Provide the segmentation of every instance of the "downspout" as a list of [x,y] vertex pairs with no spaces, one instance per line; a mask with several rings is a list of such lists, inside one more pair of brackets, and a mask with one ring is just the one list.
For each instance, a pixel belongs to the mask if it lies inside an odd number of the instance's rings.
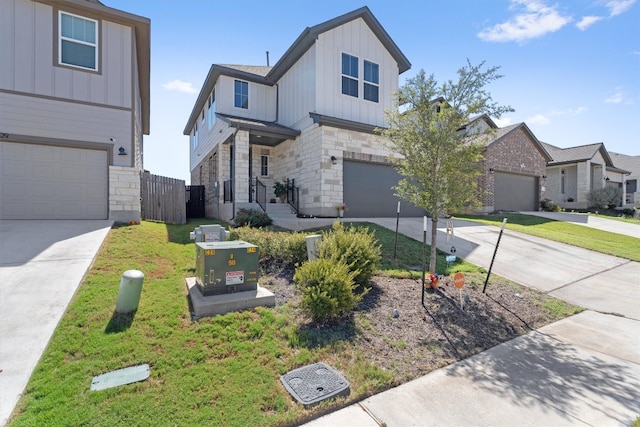
[[231,182],[232,200],[232,215],[231,220],[234,220],[236,211],[236,205],[235,182],[235,174],[236,152],[236,134],[237,130],[233,132],[233,137],[231,151],[231,155],[232,159],[230,167]]
[[277,83],[273,83],[276,87],[276,115],[274,123],[276,123],[278,122],[279,114],[279,87]]

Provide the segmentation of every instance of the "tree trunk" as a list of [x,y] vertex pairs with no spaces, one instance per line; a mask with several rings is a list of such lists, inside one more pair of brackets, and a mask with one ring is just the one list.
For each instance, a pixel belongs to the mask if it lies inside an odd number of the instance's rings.
[[437,246],[437,228],[438,218],[434,217],[432,219],[431,241],[430,250],[430,256],[429,269],[430,273],[436,275]]

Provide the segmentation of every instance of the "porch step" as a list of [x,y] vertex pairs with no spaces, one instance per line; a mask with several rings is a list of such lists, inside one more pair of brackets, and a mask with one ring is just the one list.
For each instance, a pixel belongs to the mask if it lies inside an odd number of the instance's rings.
[[267,203],[266,212],[273,221],[273,225],[295,231],[301,231],[307,229],[312,229],[330,225],[336,220],[333,218],[322,218],[318,219],[314,218],[298,218],[291,207],[291,206],[286,203]]
[[295,219],[296,215],[293,209],[289,204],[285,203],[268,203],[266,207],[266,213],[273,219]]

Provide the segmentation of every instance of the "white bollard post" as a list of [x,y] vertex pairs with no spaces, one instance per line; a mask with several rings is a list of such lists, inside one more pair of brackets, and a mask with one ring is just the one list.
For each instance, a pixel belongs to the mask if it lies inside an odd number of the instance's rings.
[[143,272],[136,270],[127,270],[122,274],[118,296],[116,306],[116,312],[122,314],[133,312],[137,310],[140,298],[144,276]]

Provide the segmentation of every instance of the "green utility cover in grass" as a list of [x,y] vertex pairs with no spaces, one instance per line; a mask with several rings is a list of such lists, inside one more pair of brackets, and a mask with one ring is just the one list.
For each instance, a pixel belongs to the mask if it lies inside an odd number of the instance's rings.
[[132,383],[145,380],[150,376],[150,369],[148,364],[141,365],[125,368],[99,375],[94,377],[90,389],[94,391],[102,390],[114,387]]

